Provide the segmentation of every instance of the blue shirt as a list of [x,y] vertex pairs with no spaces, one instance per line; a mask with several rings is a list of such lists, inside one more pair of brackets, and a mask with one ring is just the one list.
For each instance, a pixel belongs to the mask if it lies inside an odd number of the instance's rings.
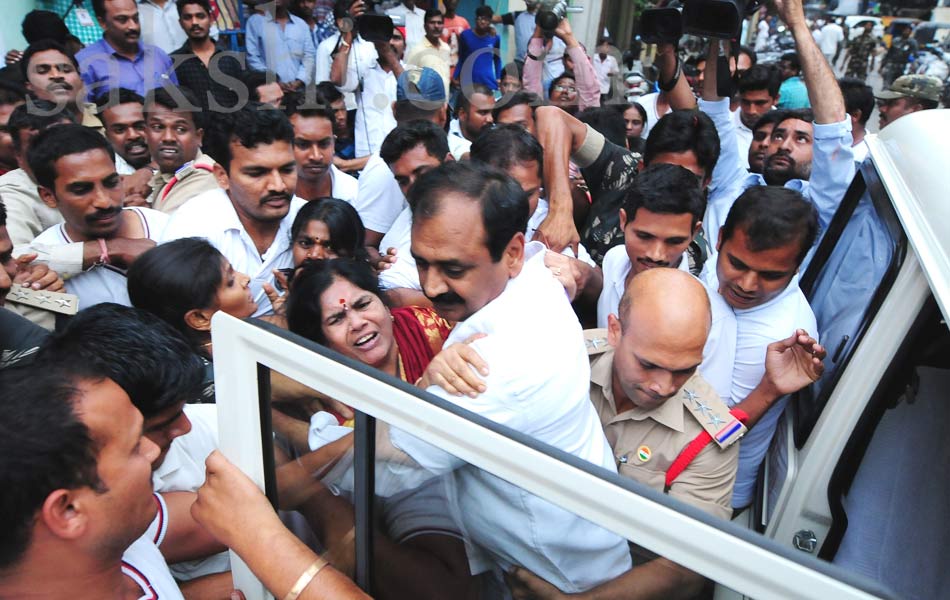
[[174,71],[172,59],[163,51],[155,46],[139,43],[139,51],[133,61],[121,55],[103,38],[97,42],[86,47],[76,55],[80,68],[81,77],[86,86],[87,98],[92,99],[111,89],[118,88],[126,88],[144,96],[150,90],[163,86],[166,80],[176,85],[178,81]]
[[808,95],[807,88],[803,80],[800,76],[795,76],[784,81],[781,85],[779,91],[779,100],[776,106],[780,109],[795,109],[810,108],[810,101]]
[[277,23],[271,13],[253,15],[248,19],[246,27],[246,44],[248,69],[262,71],[269,70],[275,72],[282,82],[288,83],[298,79],[308,85],[312,82],[315,71],[316,51],[311,30],[305,21],[290,13],[288,22],[282,25]]
[[[819,235],[816,244],[826,230],[854,176],[855,166],[853,155],[850,117],[846,115],[845,119],[837,123],[825,124],[814,124],[812,169],[809,180],[793,179],[784,185],[799,192],[814,205],[818,213]],[[719,134],[721,153],[713,173],[704,221],[705,232],[712,245],[717,241],[719,231],[736,199],[746,188],[766,184],[763,175],[749,172],[741,166],[736,138],[735,122],[731,115],[728,98],[712,102],[699,99],[699,107],[713,120]],[[803,272],[811,256],[810,252],[801,266]]]
[[478,36],[473,29],[462,31],[458,39],[459,46],[458,59],[454,75],[461,85],[476,83],[485,85],[493,90],[498,89],[498,81],[502,72],[502,66],[500,58],[500,42],[499,37],[490,35]]

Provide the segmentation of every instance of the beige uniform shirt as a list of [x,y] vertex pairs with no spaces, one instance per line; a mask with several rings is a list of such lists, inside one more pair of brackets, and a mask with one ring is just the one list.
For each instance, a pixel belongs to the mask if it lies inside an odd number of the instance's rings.
[[50,227],[62,223],[63,218],[59,211],[46,205],[40,197],[36,184],[23,169],[16,169],[0,176],[0,198],[7,210],[7,231],[14,245],[28,244],[38,235]]
[[438,47],[432,45],[428,38],[423,37],[422,41],[410,49],[405,62],[409,65],[416,66],[420,68],[428,67],[436,71],[443,80],[448,98],[450,78],[451,48],[448,44],[440,39]]
[[[617,414],[612,387],[612,371],[614,352],[611,348],[603,354],[591,356],[591,378],[590,395],[618,464],[618,473],[660,491],[664,489],[666,472],[680,453],[703,429],[698,419],[686,406],[686,392],[708,405],[715,403],[725,406],[712,387],[697,372],[687,381],[678,394],[659,407],[649,411],[636,408]],[[711,441],[687,467],[672,484],[668,494],[711,514],[728,520],[732,513],[731,500],[738,462],[738,444],[734,444],[723,450]]]
[[149,183],[152,190],[148,200],[152,208],[168,214],[173,214],[179,207],[192,198],[206,191],[219,188],[218,182],[211,171],[203,167],[212,168],[217,163],[209,156],[199,152],[192,164],[187,164],[173,174],[169,173],[156,172]]

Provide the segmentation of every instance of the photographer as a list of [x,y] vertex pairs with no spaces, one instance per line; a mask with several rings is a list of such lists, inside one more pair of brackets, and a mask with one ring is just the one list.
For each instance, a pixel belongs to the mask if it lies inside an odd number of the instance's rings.
[[[742,167],[736,140],[735,122],[729,110],[729,99],[718,96],[716,88],[718,44],[711,44],[707,65],[704,93],[699,107],[712,118],[719,133],[722,151],[713,176],[704,224],[707,239],[713,242],[717,239],[719,230],[735,200],[748,187],[763,185],[783,185],[800,192],[819,212],[819,242],[854,175],[854,166],[850,117],[846,113],[844,100],[833,71],[813,38],[805,20],[801,0],[774,0],[777,11],[793,35],[812,109],[795,112],[773,128],[762,174],[751,174]],[[810,257],[805,259],[802,269],[807,266]]]
[[[567,99],[568,105],[560,107],[568,110],[569,105],[574,112],[579,112],[591,107],[598,107],[600,103],[600,85],[590,60],[574,35],[568,19],[563,18],[554,32],[555,38],[562,41],[566,47],[565,53],[571,58],[574,66],[573,76],[575,88],[574,93]],[[533,36],[529,42],[523,73],[524,88],[528,91],[544,97],[543,82],[543,66],[547,55],[554,50],[552,40],[546,40],[542,29],[536,25]],[[548,95],[549,100],[554,105],[554,93]],[[555,84],[561,75],[550,80]]]
[[[392,113],[391,103],[396,100],[396,79],[403,70],[396,50],[391,41],[375,41],[371,43],[358,34],[354,26],[344,32],[333,56],[329,79],[343,92],[353,92],[356,96],[355,136],[356,156],[366,156],[378,151],[383,139],[397,125]],[[366,6],[362,0],[349,3],[347,18],[355,20],[366,13]],[[403,35],[394,29],[392,34],[394,38]],[[389,99],[385,102],[380,102],[377,97]],[[340,0],[343,5],[350,0]]]

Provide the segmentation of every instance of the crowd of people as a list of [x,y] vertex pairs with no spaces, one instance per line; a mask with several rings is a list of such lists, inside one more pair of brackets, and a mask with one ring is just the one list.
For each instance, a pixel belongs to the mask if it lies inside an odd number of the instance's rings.
[[[0,300],[0,394],[7,409],[0,431],[0,597],[234,598],[227,548],[237,553],[277,598],[365,598],[354,582],[353,409],[276,373],[271,375],[279,510],[218,450],[212,315],[259,318],[600,468],[635,480],[724,521],[747,509],[788,396],[820,378],[826,353],[799,282],[866,152],[865,126],[877,102],[883,127],[912,112],[935,107],[939,89],[923,76],[896,77],[876,97],[860,77],[838,79],[806,21],[800,0],[775,0],[775,9],[797,45],[776,67],[756,63],[756,51],[711,39],[707,56],[684,66],[674,43],[657,45],[658,92],[635,104],[616,102],[610,82],[620,70],[605,38],[590,57],[564,19],[550,36],[533,23],[537,2],[515,16],[478,7],[474,28],[455,12],[456,0],[425,10],[408,0],[388,10],[396,24],[389,39],[364,39],[364,0],[338,0],[327,19],[316,19],[315,0],[276,0],[247,20],[245,53],[220,48],[209,0],[92,0],[103,39],[83,49],[55,14],[34,11],[23,24],[29,44],[0,74]],[[704,578],[401,430],[380,426],[377,439],[374,595],[396,598],[691,598],[704,591]],[[500,64],[496,25],[516,30],[516,62]]]

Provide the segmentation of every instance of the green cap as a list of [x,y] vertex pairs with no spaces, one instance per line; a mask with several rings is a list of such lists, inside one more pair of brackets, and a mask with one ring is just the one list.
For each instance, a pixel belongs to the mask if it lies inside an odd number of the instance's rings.
[[875,95],[876,99],[887,100],[909,97],[938,102],[942,91],[943,85],[940,79],[930,75],[914,74],[901,76],[893,82],[888,90],[883,90]]

